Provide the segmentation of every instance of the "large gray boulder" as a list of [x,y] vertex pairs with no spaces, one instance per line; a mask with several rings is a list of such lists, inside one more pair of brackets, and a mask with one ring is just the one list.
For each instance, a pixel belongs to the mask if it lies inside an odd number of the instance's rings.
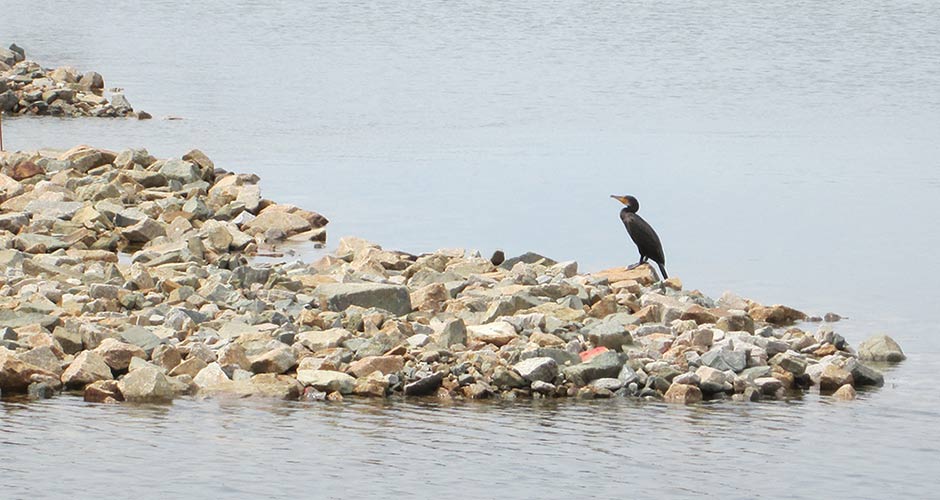
[[864,340],[858,347],[858,351],[859,359],[873,361],[899,362],[905,360],[906,356],[894,339],[886,335],[877,335]]
[[586,385],[592,381],[601,378],[615,378],[617,377],[624,362],[616,352],[612,351],[607,351],[593,357],[587,362],[564,368],[563,373],[567,379],[579,386]]
[[343,311],[353,305],[365,308],[373,307],[385,310],[397,315],[404,315],[413,311],[407,287],[394,285],[367,283],[341,283],[339,284],[324,284],[317,287],[315,292],[319,299],[321,308],[337,311]]

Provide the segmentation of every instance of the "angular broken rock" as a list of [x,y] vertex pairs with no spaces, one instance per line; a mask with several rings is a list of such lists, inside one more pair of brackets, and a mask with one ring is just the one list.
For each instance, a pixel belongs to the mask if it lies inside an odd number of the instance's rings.
[[356,383],[356,379],[348,374],[342,372],[327,370],[299,370],[297,373],[297,381],[306,386],[311,386],[319,390],[329,392],[339,392],[342,394],[347,394],[352,393]]
[[155,367],[147,367],[130,372],[119,381],[118,387],[127,402],[171,402],[176,393],[172,385],[162,371]]
[[61,376],[61,381],[67,388],[74,389],[82,389],[87,385],[99,380],[109,380],[113,378],[112,370],[101,355],[92,351],[83,351],[77,355]]
[[388,311],[398,316],[405,315],[413,311],[407,287],[395,285],[368,283],[339,283],[337,284],[324,284],[317,287],[315,293],[319,299],[321,308],[333,311],[344,311],[351,306],[357,306],[365,308],[374,307]]
[[552,357],[534,357],[516,363],[513,367],[524,379],[530,382],[540,381],[543,382],[552,382],[559,373],[558,364]]

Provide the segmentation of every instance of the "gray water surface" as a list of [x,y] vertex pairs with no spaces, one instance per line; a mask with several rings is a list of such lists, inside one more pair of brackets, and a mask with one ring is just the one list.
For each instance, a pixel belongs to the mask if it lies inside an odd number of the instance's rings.
[[108,148],[145,147],[158,156],[180,155],[197,146],[224,169],[260,174],[266,197],[320,211],[330,218],[330,245],[351,234],[414,253],[446,247],[535,251],[594,270],[631,263],[637,259],[608,194],[634,194],[664,242],[670,273],[713,296],[727,289],[766,303],[784,303],[818,315],[831,310],[851,318],[835,326],[853,344],[878,331],[893,335],[910,358],[887,374],[887,386],[845,405],[811,394],[801,401],[744,405],[720,403],[681,408],[622,401],[500,404],[366,403],[331,405],[180,400],[169,407],[94,406],[66,397],[38,403],[2,402],[1,484],[20,497],[59,497],[100,487],[144,497],[190,496],[469,497],[632,497],[713,495],[722,498],[937,497],[940,399],[934,387],[940,351],[935,315],[940,267],[935,201],[940,193],[940,6],[932,1],[442,2],[84,2],[80,5],[0,0],[0,43],[16,42],[39,62],[102,72],[109,87],[123,87],[132,104],[155,115],[155,120],[5,119],[6,149],[67,148],[81,142]]

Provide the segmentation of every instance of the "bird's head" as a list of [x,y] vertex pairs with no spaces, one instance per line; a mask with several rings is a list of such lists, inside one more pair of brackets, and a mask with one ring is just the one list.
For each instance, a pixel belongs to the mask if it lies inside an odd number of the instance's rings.
[[639,204],[638,200],[634,197],[630,195],[611,195],[611,197],[619,201],[629,209],[635,213],[639,208]]

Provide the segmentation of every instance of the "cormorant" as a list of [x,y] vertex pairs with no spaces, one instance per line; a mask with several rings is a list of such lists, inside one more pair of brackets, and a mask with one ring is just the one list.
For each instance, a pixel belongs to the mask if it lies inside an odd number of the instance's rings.
[[640,255],[639,262],[629,267],[631,269],[652,260],[657,263],[664,280],[668,278],[665,268],[665,258],[659,237],[649,224],[637,214],[639,203],[635,197],[628,195],[620,196],[611,194],[612,198],[616,199],[626,206],[620,212],[620,217],[628,233],[638,248]]

